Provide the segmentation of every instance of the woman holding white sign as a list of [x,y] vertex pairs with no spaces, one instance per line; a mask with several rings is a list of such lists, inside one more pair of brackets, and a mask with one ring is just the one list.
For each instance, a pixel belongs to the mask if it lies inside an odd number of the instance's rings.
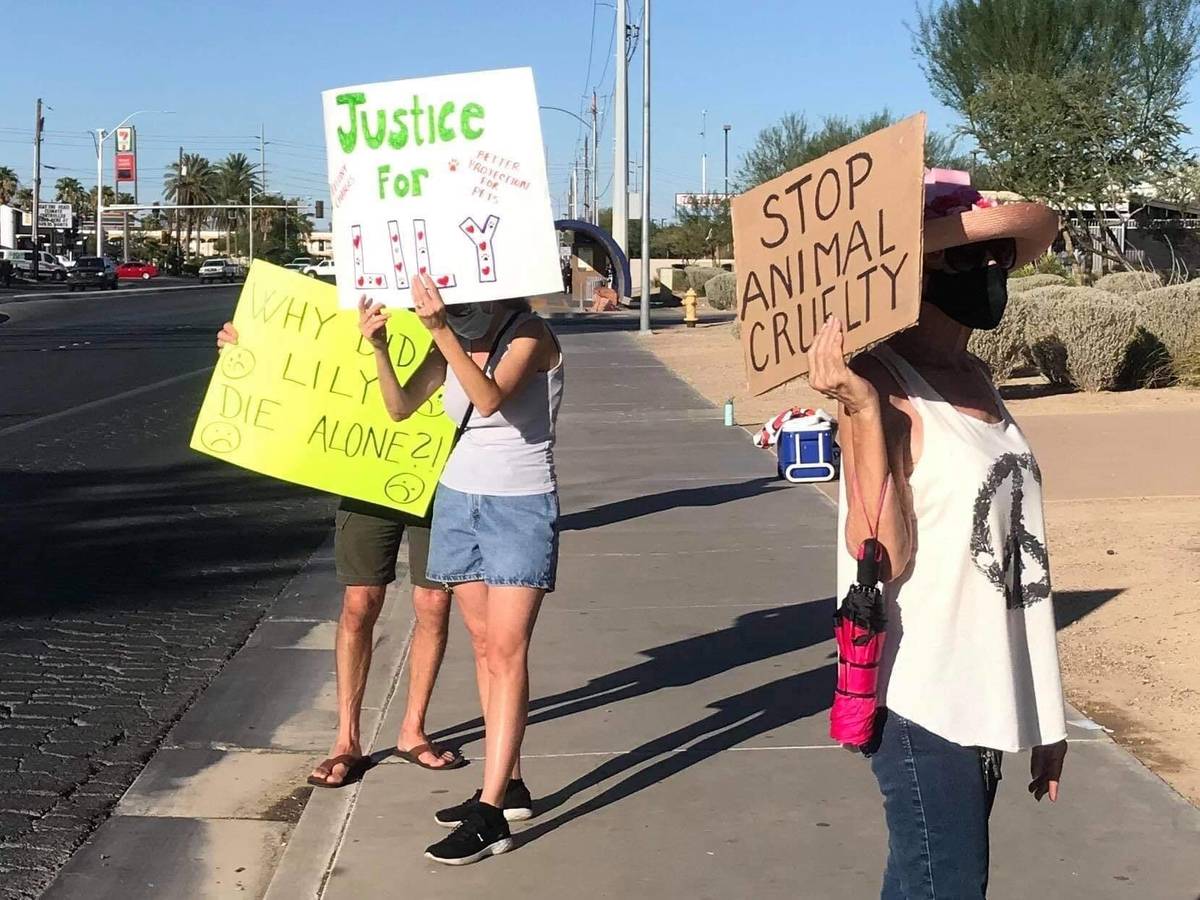
[[966,173],[934,170],[926,181],[924,234],[925,268],[919,324],[845,364],[842,322],[829,318],[809,351],[810,383],[838,403],[843,469],[840,520],[846,544],[839,556],[839,590],[844,594],[865,548],[876,548],[887,622],[876,697],[880,705],[873,736],[863,747],[881,790],[889,835],[889,854],[881,892],[884,900],[944,897],[979,900],[987,894],[989,854],[988,821],[1000,778],[1001,754],[1031,749],[1031,795],[1056,801],[1067,747],[1042,504],[1041,474],[1026,439],[1006,408],[984,364],[966,350],[972,330],[996,328],[1006,307],[1008,270],[1041,256],[1057,233],[1057,215],[1037,203],[996,206],[971,188]]
[[558,555],[558,502],[553,455],[557,414],[562,394],[564,366],[561,347],[547,324],[522,299],[446,307],[433,280],[424,274],[413,283],[414,309],[434,338],[430,354],[406,385],[400,385],[386,351],[386,310],[379,304],[360,303],[360,329],[376,349],[380,386],[389,412],[397,421],[406,418],[445,384],[444,407],[452,420],[462,422],[459,439],[447,463],[434,500],[427,578],[453,590],[473,640],[479,689],[486,730],[483,786],[470,800],[436,813],[436,822],[455,831],[427,849],[426,857],[450,865],[468,864],[512,848],[508,822],[531,817],[531,797],[520,775],[520,750],[528,713],[528,646],[544,594],[554,590]]

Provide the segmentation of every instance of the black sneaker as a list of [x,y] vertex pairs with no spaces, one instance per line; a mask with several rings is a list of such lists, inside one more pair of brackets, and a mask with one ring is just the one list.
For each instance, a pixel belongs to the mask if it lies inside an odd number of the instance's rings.
[[487,857],[501,854],[511,849],[513,842],[505,816],[499,808],[480,802],[473,805],[460,825],[444,839],[428,847],[425,853],[426,858],[448,865],[465,865],[477,862]]
[[[533,815],[531,794],[522,780],[510,780],[505,795],[502,807],[505,819],[509,822],[529,820]],[[435,820],[438,824],[448,828],[456,828],[462,823],[472,808],[480,803],[481,791],[477,791],[470,799],[457,805],[440,810],[435,814]]]

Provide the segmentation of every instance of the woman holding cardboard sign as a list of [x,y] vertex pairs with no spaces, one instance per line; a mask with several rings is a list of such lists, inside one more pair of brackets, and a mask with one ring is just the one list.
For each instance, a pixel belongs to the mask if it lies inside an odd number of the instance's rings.
[[846,544],[839,556],[839,589],[850,586],[859,548],[877,540],[887,619],[877,698],[880,706],[873,737],[864,748],[883,795],[890,842],[882,898],[982,898],[986,895],[989,851],[988,820],[1000,777],[1001,753],[1032,748],[1030,793],[1056,801],[1067,746],[1042,508],[1041,475],[1024,435],[1007,411],[983,363],[965,349],[972,330],[996,328],[1005,308],[1007,272],[1043,253],[1057,232],[1057,216],[1043,205],[1027,203],[996,207],[970,188],[966,173],[933,170],[926,184],[925,271],[919,325],[845,364],[842,322],[828,319],[809,353],[811,385],[839,402],[843,471],[840,517]]
[[455,831],[426,850],[428,858],[451,865],[468,864],[512,848],[508,821],[531,817],[531,797],[521,778],[520,752],[528,711],[528,647],[542,599],[555,585],[558,550],[558,502],[553,456],[556,420],[563,387],[563,354],[555,336],[524,300],[445,306],[433,281],[425,274],[413,282],[414,309],[434,338],[430,354],[407,384],[401,387],[386,351],[386,310],[378,304],[360,304],[360,329],[375,347],[381,388],[388,410],[396,420],[406,418],[444,384],[446,413],[461,423],[459,440],[448,461],[435,496],[427,577],[453,591],[472,637],[486,730],[483,787],[470,800],[436,813],[436,822]]

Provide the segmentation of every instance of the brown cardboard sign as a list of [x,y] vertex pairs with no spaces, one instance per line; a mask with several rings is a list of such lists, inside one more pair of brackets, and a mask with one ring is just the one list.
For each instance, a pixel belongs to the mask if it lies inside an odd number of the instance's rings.
[[921,285],[925,114],[919,114],[876,132],[734,198],[731,203],[737,285],[737,306],[749,385],[756,395],[808,372],[806,353],[826,317],[837,316],[844,324],[846,353],[864,348],[914,324],[918,319]]

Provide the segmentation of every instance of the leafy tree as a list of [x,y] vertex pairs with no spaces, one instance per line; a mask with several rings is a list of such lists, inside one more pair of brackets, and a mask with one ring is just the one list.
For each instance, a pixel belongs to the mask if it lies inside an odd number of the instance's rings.
[[7,166],[0,166],[0,204],[8,204],[13,200],[20,186],[19,180],[14,170]]
[[[1159,182],[1184,161],[1178,140],[1186,130],[1179,117],[1195,62],[1200,27],[1194,0],[941,0],[920,13],[913,31],[914,46],[935,96],[964,118],[963,132],[973,137],[986,156],[989,171],[1001,187],[1042,200],[1064,213],[1086,204],[1111,208],[1144,182]],[[1076,238],[1092,242],[1086,231],[1074,229]]]
[[[258,166],[251,163],[244,153],[231,153],[217,165],[219,201],[226,203],[249,203],[251,192],[257,194],[261,189],[261,181]],[[231,210],[223,210],[221,218],[230,232],[234,231],[240,221],[244,220],[243,211]]]
[[[169,164],[164,181],[164,197],[180,205],[200,205],[213,204],[219,192],[219,178],[217,170],[212,167],[208,159],[199,154],[184,154],[182,172],[178,161]],[[194,209],[180,211],[176,217],[176,241],[180,238],[181,220],[186,222],[186,239],[185,246],[190,245],[193,227],[199,228],[205,217],[205,210]]]
[[32,210],[32,188],[28,187],[21,187],[12,197],[12,204],[21,209],[27,211]]
[[[739,190],[747,190],[896,122],[897,118],[886,109],[854,120],[839,116],[826,117],[819,127],[813,127],[802,113],[787,113],[775,124],[761,131],[753,147],[744,156],[737,177]],[[926,165],[962,169],[972,168],[970,156],[957,153],[957,141],[954,136],[931,132],[926,135]]]

